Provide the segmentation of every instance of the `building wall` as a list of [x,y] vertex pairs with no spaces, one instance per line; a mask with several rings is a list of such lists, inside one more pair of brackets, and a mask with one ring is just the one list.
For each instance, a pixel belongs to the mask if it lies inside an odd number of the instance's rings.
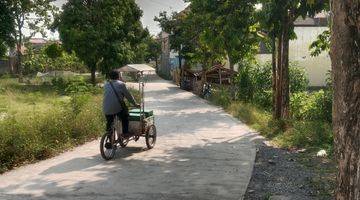
[[[289,56],[290,62],[296,62],[299,66],[304,67],[308,75],[309,80],[311,86],[325,86],[325,82],[328,72],[331,68],[331,62],[330,57],[328,53],[324,52],[320,55],[316,57],[311,57],[309,49],[310,44],[315,40],[317,36],[327,29],[327,27],[295,27],[295,31],[297,35],[297,39],[290,41],[290,49]],[[263,62],[271,61],[271,54],[260,54],[256,56],[260,63],[265,63]]]
[[160,64],[158,72],[162,75],[170,78],[170,47],[169,34],[162,32],[161,35],[161,45],[162,51],[160,60]]

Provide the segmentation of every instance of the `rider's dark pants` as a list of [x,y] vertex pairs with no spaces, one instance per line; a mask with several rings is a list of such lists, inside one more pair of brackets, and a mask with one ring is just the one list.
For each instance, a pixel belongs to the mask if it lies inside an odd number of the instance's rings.
[[122,111],[116,114],[112,115],[105,115],[107,123],[106,124],[106,130],[109,131],[111,130],[111,126],[114,121],[115,115],[117,115],[120,120],[121,118],[122,124],[122,130],[124,134],[130,133],[129,132],[129,118],[128,120],[129,115],[127,111],[122,110]]

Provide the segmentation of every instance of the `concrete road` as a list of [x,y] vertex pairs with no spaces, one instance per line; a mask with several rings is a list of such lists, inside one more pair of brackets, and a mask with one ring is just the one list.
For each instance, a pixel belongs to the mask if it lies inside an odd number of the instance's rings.
[[251,139],[256,136],[252,131],[243,124],[225,113],[220,108],[210,105],[205,101],[188,92],[179,89],[168,81],[156,80],[146,84],[146,97],[147,107],[155,111],[158,134],[158,139],[155,148],[151,150],[146,150],[143,138],[137,143],[130,143],[127,149],[119,150],[114,161],[104,162],[99,153],[99,141],[94,141],[50,159],[16,169],[0,176],[0,199],[45,199],[72,199],[90,200],[94,199],[165,200],[169,199],[184,200],[208,199],[221,200],[232,199],[237,200],[242,198],[250,179],[256,152],[255,147]]

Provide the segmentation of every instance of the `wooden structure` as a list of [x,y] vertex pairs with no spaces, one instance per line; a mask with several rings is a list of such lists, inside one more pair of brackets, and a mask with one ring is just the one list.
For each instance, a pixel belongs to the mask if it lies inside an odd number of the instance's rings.
[[236,75],[237,72],[233,70],[225,68],[223,65],[216,65],[212,67],[205,72],[206,82],[210,83],[221,84],[230,84],[231,82],[231,78]]

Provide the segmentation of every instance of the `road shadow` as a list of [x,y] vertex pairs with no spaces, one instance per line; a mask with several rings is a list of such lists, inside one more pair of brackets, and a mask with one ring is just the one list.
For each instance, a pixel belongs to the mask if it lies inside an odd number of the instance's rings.
[[[99,156],[88,158],[77,158],[59,164],[43,172],[25,185],[20,183],[0,189],[0,197],[5,200],[16,199],[31,199],[35,200],[50,199],[123,199],[127,200],[134,199],[144,200],[157,199],[179,199],[183,200],[210,199],[240,199],[245,192],[251,174],[252,162],[255,150],[248,147],[249,141],[257,136],[250,132],[242,137],[236,137],[220,142],[209,142],[202,145],[195,145],[188,147],[179,147],[171,148],[159,154],[155,150],[145,151],[140,148],[125,148],[115,160],[108,162],[102,161]],[[25,191],[43,191],[40,195],[22,194],[18,195],[10,194],[18,190]],[[60,180],[55,181],[48,178],[48,175],[58,175]],[[81,177],[85,173],[92,173],[93,179]],[[77,177],[68,181],[69,174]],[[73,162],[80,165],[76,167]]]

